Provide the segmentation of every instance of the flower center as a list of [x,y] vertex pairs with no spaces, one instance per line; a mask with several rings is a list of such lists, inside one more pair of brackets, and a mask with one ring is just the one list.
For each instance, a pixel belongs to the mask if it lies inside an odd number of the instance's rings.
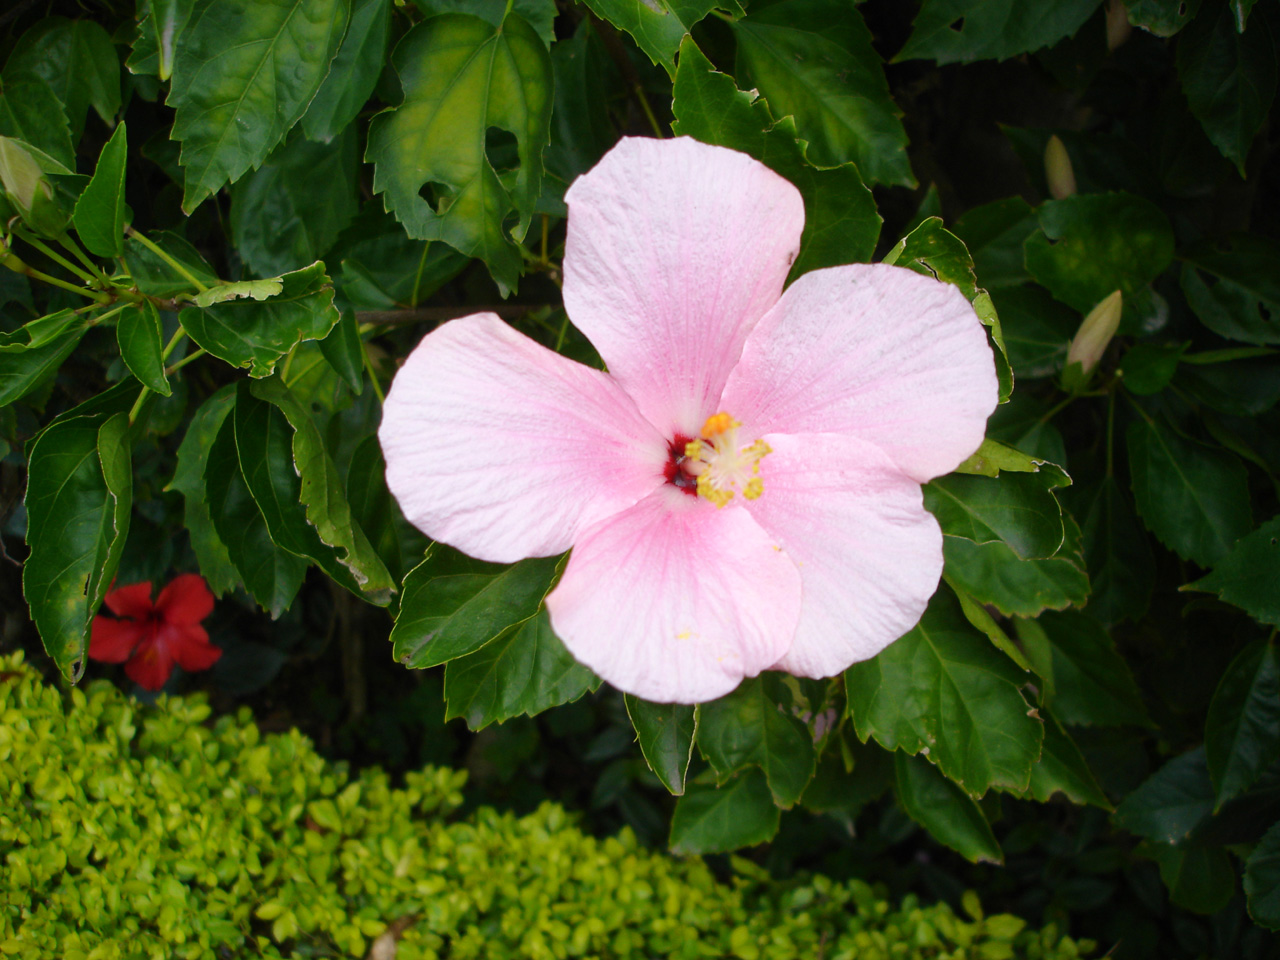
[[678,436],[670,443],[671,458],[666,471],[667,480],[691,495],[699,495],[719,507],[723,507],[739,493],[747,500],[757,499],[763,491],[763,481],[759,474],[759,461],[772,450],[762,439],[743,446],[738,435],[740,423],[723,411],[708,418],[696,440]]

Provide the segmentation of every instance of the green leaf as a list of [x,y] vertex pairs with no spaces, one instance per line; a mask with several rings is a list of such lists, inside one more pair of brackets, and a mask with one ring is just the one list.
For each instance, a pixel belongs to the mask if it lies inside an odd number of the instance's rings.
[[551,49],[555,91],[550,142],[544,156],[548,175],[567,184],[594,166],[617,139],[609,114],[609,106],[616,91],[622,88],[616,67],[610,59],[598,32],[589,19],[583,20],[573,37],[558,41]]
[[[1175,388],[1188,394],[1195,400],[1214,410],[1240,417],[1248,417],[1267,412],[1280,401],[1280,358],[1266,357],[1245,357],[1207,364],[1189,361],[1179,366],[1173,381]],[[1193,354],[1193,361],[1200,358]]]
[[849,712],[861,741],[873,736],[882,747],[914,754],[927,751],[930,760],[972,796],[982,796],[992,785],[1023,792],[1028,786],[1031,768],[1040,753],[1043,729],[1020,692],[1026,676],[1006,657],[970,627],[948,590],[936,593],[918,626],[870,660],[855,664],[845,672]]
[[278,278],[229,282],[220,282],[199,293],[192,299],[196,306],[209,307],[215,304],[241,299],[249,299],[261,302],[279,295],[283,290],[283,284]]
[[370,98],[386,60],[392,5],[385,0],[353,0],[350,22],[327,75],[302,118],[301,125],[308,140],[327,143],[349,126]]
[[1182,588],[1215,592],[1225,601],[1239,607],[1261,622],[1280,627],[1280,516],[1237,541],[1209,575]]
[[1148,529],[1177,554],[1208,568],[1227,556],[1234,542],[1250,531],[1252,522],[1246,470],[1236,455],[1186,438],[1161,421],[1142,416],[1129,425],[1127,437],[1133,491],[1138,511]]
[[21,140],[37,148],[69,169],[75,166],[75,153],[68,124],[62,103],[47,82],[37,76],[24,76],[15,81],[5,78],[0,96],[0,135]]
[[358,212],[357,187],[358,156],[356,130],[350,127],[330,143],[319,144],[296,135],[275,151],[260,168],[244,176],[232,187],[231,228],[234,245],[248,266],[260,276],[271,277],[301,268],[322,258]]
[[1113,624],[1125,619],[1139,620],[1146,612],[1155,581],[1155,565],[1148,538],[1122,488],[1113,476],[1107,476],[1083,499],[1087,505],[1082,530],[1084,537],[1084,556],[1092,588],[1089,604],[1089,612],[1103,624]]
[[386,605],[394,588],[389,573],[351,516],[340,477],[325,448],[320,434],[308,413],[278,379],[240,383],[233,417],[237,450],[244,479],[261,512],[273,541],[293,554],[313,560],[337,582],[372,604]]
[[68,307],[50,314],[30,321],[18,330],[11,333],[0,331],[0,352],[15,354],[19,354],[38,349],[56,341],[69,330],[86,325],[86,319]]
[[1062,610],[1069,606],[1082,606],[1089,597],[1089,582],[1081,552],[1080,532],[1071,519],[1063,515],[1069,535],[1062,549],[1054,557],[1022,560],[1004,543],[999,541],[977,544],[967,539],[947,536],[942,539],[946,576],[953,580],[978,602],[993,606],[1006,616],[1034,616],[1044,609]]
[[1209,708],[1205,729],[1205,755],[1210,776],[1216,788],[1215,811],[1220,810],[1224,803],[1251,787],[1266,769],[1280,758],[1280,659],[1274,642],[1260,640],[1251,644],[1233,660],[1221,678]]
[[266,300],[236,300],[214,304],[206,308],[190,307],[181,310],[179,320],[193,340],[210,353],[236,366],[249,367],[251,377],[266,378],[274,372],[276,362],[299,341],[323,339],[340,319],[333,302],[333,289],[321,261],[308,267],[279,277],[282,292]]
[[438,665],[478,650],[508,629],[532,618],[555,581],[558,558],[528,558],[497,573],[461,574],[436,576],[429,558],[405,577],[399,611],[390,637],[396,661],[415,670]]
[[0,406],[6,405],[24,397],[38,388],[59,369],[68,356],[73,352],[84,334],[86,327],[82,324],[77,324],[65,330],[62,334],[38,347],[17,343],[0,346]]
[[1123,0],[1130,23],[1160,37],[1168,37],[1177,33],[1189,23],[1199,9],[1201,0]]
[[381,557],[396,583],[402,579],[403,567],[398,523],[401,519],[399,511],[385,483],[385,462],[376,434],[365,438],[354,449],[347,475],[347,496],[353,515]]
[[1029,278],[1024,265],[1023,243],[1037,228],[1036,214],[1022,197],[1013,196],[970,209],[956,220],[951,230],[964,243],[971,255],[978,280],[988,290],[1012,288],[1020,291],[1030,289],[1022,286]]
[[178,41],[190,18],[195,0],[150,0],[151,12],[150,19],[155,32],[157,51],[157,76],[162,81],[168,81],[172,75]]
[[1199,823],[1212,814],[1215,790],[1209,776],[1204,747],[1199,747],[1171,760],[1125,798],[1112,818],[1118,826],[1146,839],[1162,844],[1176,844],[1186,840]]
[[364,346],[360,338],[359,329],[354,312],[348,311],[341,315],[341,319],[324,339],[319,341],[319,347],[326,360],[334,370],[352,390],[357,395],[361,394],[364,386],[363,371]]
[[[1223,248],[1210,243],[1197,244],[1187,250],[1180,284],[1193,311],[1208,328],[1226,338],[1257,344],[1280,344],[1280,244],[1265,237],[1249,234],[1235,234]],[[1200,275],[1201,270],[1213,275],[1216,281],[1212,287]]]
[[325,79],[348,25],[351,0],[198,0],[178,45],[170,91],[166,103],[177,111],[170,137],[182,142],[181,163],[185,171],[183,210],[189,214],[208,196],[262,163],[304,113]]
[[973,862],[1003,863],[1003,853],[980,806],[956,784],[942,774],[924,757],[907,755],[900,752],[893,755],[898,800],[909,816],[928,831],[936,840]]
[[1268,830],[1248,858],[1245,869],[1244,887],[1248,900],[1248,911],[1251,918],[1260,925],[1272,930],[1280,930],[1280,822]]
[[1221,848],[1194,842],[1175,846],[1165,845],[1151,845],[1141,848],[1158,863],[1162,880],[1169,891],[1173,903],[1193,911],[1207,915],[1216,913],[1228,904],[1235,892],[1236,871],[1229,855]]
[[1085,314],[1116,289],[1121,289],[1124,299],[1125,332],[1139,332],[1150,303],[1148,285],[1170,265],[1174,252],[1174,238],[1168,219],[1160,209],[1148,200],[1126,193],[1081,194],[1045,203],[1039,210],[1040,231],[1029,237],[1024,244],[1025,262],[1029,273],[1058,299]]
[[597,688],[601,681],[587,668],[577,663],[553,631],[544,607],[535,616],[512,628],[474,652],[449,661],[445,669],[444,691],[447,719],[462,716],[473,731],[521,714],[533,716],[549,708],[575,700]]
[[778,114],[794,116],[798,134],[809,143],[809,154],[814,163],[826,165],[855,162],[866,182],[916,186],[906,152],[907,137],[897,109],[891,98],[880,58],[873,47],[871,35],[857,10],[825,0],[782,0],[731,24],[737,43],[737,72],[745,87],[755,87]]
[[953,578],[944,572],[944,580],[956,596],[966,620],[974,627],[987,636],[990,641],[1025,671],[1032,672],[1033,668],[1020,649],[1007,635],[989,611],[971,595]]
[[745,152],[763,163],[797,187],[804,200],[806,218],[800,253],[791,271],[793,277],[813,269],[859,261],[868,261],[873,253],[882,223],[871,195],[853,163],[831,168],[814,167],[807,159],[804,146],[798,142],[794,122],[790,117],[775,121],[767,103],[751,93],[739,91],[732,78],[715,70],[691,39],[683,44],[674,87],[673,111],[678,121],[672,126],[677,134]]
[[797,802],[814,773],[815,761],[812,737],[805,723],[789,713],[791,699],[778,675],[745,679],[736,690],[724,697],[701,705],[697,746],[715,770],[721,784],[751,764],[764,770],[775,804],[788,809]]
[[1119,726],[1129,724],[1150,726],[1141,695],[1125,661],[1116,650],[1105,629],[1087,614],[1074,612],[1045,612],[1034,621],[1017,621],[1017,630],[1028,656],[1041,676],[1048,679],[1050,686],[1043,691],[1043,701],[1063,723],[1075,725]]
[[[507,0],[414,0],[415,5],[428,16],[436,16],[444,14],[468,14],[482,19],[496,27],[500,27],[507,15]],[[549,49],[556,42],[554,20],[558,13],[555,0],[513,0],[511,11],[530,25]]]
[[1168,385],[1177,371],[1180,357],[1190,343],[1174,344],[1162,344],[1145,341],[1135,344],[1126,351],[1117,374],[1122,377],[1125,388],[1132,394],[1143,396],[1158,393]]
[[1044,721],[1045,735],[1041,757],[1033,767],[1028,794],[1039,802],[1048,802],[1053,795],[1059,793],[1077,805],[1092,805],[1108,811],[1112,811],[1112,806],[1100,786],[1079,748],[1059,721],[1045,710],[1041,710],[1041,716]]
[[924,505],[938,520],[944,534],[965,538],[979,544],[1001,541],[1022,559],[1053,557],[1064,543],[1064,528],[1060,508],[1052,489],[1064,482],[1067,476],[1058,468],[1046,464],[1038,473],[1005,473],[996,478],[959,474],[939,478],[924,486]]
[[1002,60],[1051,45],[1077,31],[1099,5],[1100,0],[1046,0],[1030,5],[1013,0],[924,0],[914,21],[911,36],[893,60],[932,59],[941,64],[989,59]]
[[693,751],[694,739],[698,729],[700,709],[695,706],[680,704],[659,704],[641,700],[629,694],[624,694],[624,702],[646,763],[672,795],[681,796],[685,793],[686,775]]
[[28,518],[27,540],[31,551],[23,566],[23,592],[47,652],[64,674],[75,683],[83,673],[91,624],[114,575],[127,534],[132,503],[132,488],[127,416],[118,414],[108,417],[75,416],[54,422],[42,432],[30,450],[25,504]]
[[213,593],[219,597],[235,588],[241,581],[225,546],[215,528],[206,494],[206,470],[211,458],[213,445],[234,406],[236,389],[233,383],[220,388],[202,403],[193,416],[177,452],[175,474],[165,490],[177,490],[183,495],[185,507],[184,522],[202,574]]
[[121,83],[119,59],[109,36],[102,26],[90,20],[70,20],[60,17],[45,17],[19,38],[5,65],[4,78],[7,84],[28,76],[38,77],[47,83],[65,108],[66,117],[70,124],[72,143],[78,142],[90,104],[108,126],[114,125],[114,119],[121,106]]
[[683,55],[682,45],[692,27],[715,9],[724,9],[741,15],[741,8],[735,0],[584,0],[587,6],[598,16],[630,34],[639,46],[655,65],[662,66],[673,79],[677,76],[675,61],[677,51]]
[[677,855],[700,855],[729,852],[768,841],[777,833],[780,811],[774,804],[764,772],[749,767],[745,772],[722,786],[699,783],[690,784],[688,791],[677,800],[671,823],[669,843],[671,852]]
[[1066,448],[1061,433],[1045,416],[1051,409],[1024,390],[1013,396],[1008,403],[998,406],[988,421],[987,433],[989,437],[1011,445],[1036,460],[1046,463],[1062,464],[1066,462]]
[[222,414],[223,421],[208,452],[204,470],[205,496],[214,528],[242,582],[261,607],[277,619],[289,607],[301,586],[309,563],[276,545],[269,533],[262,513],[246,485],[238,458],[233,416],[231,408]]
[[75,228],[81,240],[91,253],[101,257],[112,258],[122,256],[124,247],[124,230],[128,214],[124,193],[124,182],[127,153],[126,126],[122,120],[104,146],[93,175],[76,204],[72,217]]
[[1274,43],[1265,20],[1256,17],[1252,29],[1238,31],[1235,11],[1224,5],[1209,9],[1182,32],[1177,44],[1177,71],[1190,109],[1220,152],[1235,164],[1242,178],[1251,143],[1267,117],[1276,92],[1277,66]]
[[995,478],[1003,471],[1019,473],[1036,473],[1046,461],[1037,459],[1011,446],[989,437],[984,439],[979,449],[956,468],[956,472]]
[[[483,259],[504,293],[515,289],[522,264],[513,236],[524,237],[541,190],[543,148],[548,143],[553,81],[551,61],[543,42],[526,22],[511,14],[499,28],[472,16],[444,15],[419,23],[398,43],[392,57],[404,94],[404,102],[377,115],[370,124],[366,161],[375,165],[373,186],[413,238],[444,241],[465,255]],[[513,170],[497,171],[487,151],[493,127],[515,137],[519,160]],[[510,233],[503,226],[513,209],[519,221]],[[435,205],[419,193],[430,183]]]
[[344,299],[357,309],[393,309],[401,305],[415,307],[460,272],[470,261],[443,242],[415,241],[407,236],[403,227],[377,203],[366,206],[344,235],[345,241],[334,255],[341,258],[341,274],[336,278]]
[[[193,293],[195,288],[188,279],[131,236],[125,243],[124,258],[133,282],[141,292],[149,296],[164,298]],[[176,234],[164,232],[150,235],[150,239],[205,286],[212,287],[220,282],[212,268],[189,242]]]
[[160,317],[153,301],[147,300],[124,311],[117,320],[116,333],[122,359],[136,378],[146,386],[162,396],[171,396],[171,390],[164,371],[162,336]]

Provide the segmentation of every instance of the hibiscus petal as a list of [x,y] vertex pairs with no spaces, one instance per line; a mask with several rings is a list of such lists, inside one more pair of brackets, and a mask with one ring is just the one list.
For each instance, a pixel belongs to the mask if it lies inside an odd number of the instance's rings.
[[792,646],[776,666],[797,675],[817,678],[832,676],[854,663],[874,656],[916,624],[937,587],[942,569],[942,536],[935,518],[923,508],[920,484],[903,474],[883,452],[863,440],[831,434],[765,436],[773,451],[760,462],[764,493],[748,506],[754,518],[785,550],[795,563],[802,579],[802,604]]
[[194,625],[170,626],[160,632],[162,641],[166,641],[169,652],[183,670],[190,672],[195,672],[210,669],[219,659],[224,651],[210,643],[207,632],[202,626]]
[[553,628],[575,657],[617,688],[650,701],[693,703],[712,700],[733,690],[744,677],[754,676],[777,661],[790,644],[800,604],[800,578],[794,565],[744,509],[734,507],[718,510],[671,487],[661,489],[624,512],[587,530],[575,545],[560,583],[546,600]]
[[173,668],[173,659],[165,645],[152,638],[141,643],[126,664],[124,669],[127,676],[140,686],[149,691],[156,691],[161,689],[169,679]]
[[958,288],[901,268],[878,265],[851,265],[809,272],[792,283],[776,307],[756,326],[726,387],[721,406],[744,424],[744,433],[840,433],[870,441],[885,451],[902,470],[921,483],[951,471],[979,447],[998,394],[994,362],[985,331],[972,308]]
[[128,659],[137,644],[147,635],[148,629],[146,625],[133,620],[118,620],[98,615],[92,622],[89,651],[89,658],[99,661],[110,663],[121,663]]
[[165,622],[171,624],[198,624],[213,611],[214,598],[203,578],[198,574],[188,573],[179,575],[163,588],[157,598],[155,606]]
[[635,503],[665,481],[662,472],[668,458],[666,443],[642,417],[620,387],[606,374],[559,356],[512,329],[492,314],[480,314],[446,323],[423,339],[399,371],[386,402],[379,436],[387,463],[387,482],[408,519],[430,536],[486,561],[505,562],[562,552],[574,542],[580,530]]
[[149,581],[112,589],[104,596],[104,603],[116,616],[143,619],[149,615],[154,608],[151,599],[151,585]]
[[571,319],[596,347],[614,375],[660,432],[692,436],[712,412],[749,331],[777,300],[798,249],[804,222],[803,202],[795,187],[746,154],[684,138],[662,141],[645,138],[625,138],[590,172],[575,180],[566,197],[570,210],[564,262],[564,303]]

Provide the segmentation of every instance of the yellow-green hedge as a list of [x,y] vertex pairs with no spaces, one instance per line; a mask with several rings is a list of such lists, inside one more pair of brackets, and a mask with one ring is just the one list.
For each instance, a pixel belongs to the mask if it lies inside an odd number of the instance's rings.
[[108,960],[119,958],[364,957],[377,938],[398,936],[395,960],[708,957],[887,960],[891,958],[1074,958],[1091,948],[1048,929],[1031,932],[1013,915],[983,917],[975,896],[966,897],[967,920],[942,905],[921,906],[911,897],[894,909],[865,884],[815,877],[782,886],[745,864],[732,884],[718,882],[700,860],[676,860],[641,848],[629,831],[603,841],[583,834],[561,808],[548,804],[523,819],[485,809],[466,819],[453,819],[466,773],[428,768],[393,790],[385,773],[366,769],[357,778],[317,755],[311,742],[297,732],[262,737],[247,711],[210,721],[210,709],[201,697],[163,699],[155,708],[143,707],[103,681],[66,693],[44,684],[18,654],[0,664],[0,955],[39,959]]

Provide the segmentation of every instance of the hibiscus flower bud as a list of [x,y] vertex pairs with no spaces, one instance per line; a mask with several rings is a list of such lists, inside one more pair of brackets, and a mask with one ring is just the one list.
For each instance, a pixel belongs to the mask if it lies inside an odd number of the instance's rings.
[[1118,328],[1122,313],[1123,299],[1121,290],[1115,290],[1094,307],[1083,321],[1069,347],[1063,381],[1066,388],[1072,390],[1081,389],[1087,382]]
[[1125,43],[1133,30],[1128,17],[1128,12],[1122,0],[1110,0],[1107,8],[1106,23],[1106,37],[1108,51],[1113,51]]
[[1047,143],[1044,156],[1046,178],[1050,193],[1054,199],[1060,200],[1073,195],[1077,192],[1077,188],[1071,160],[1063,142],[1057,135],[1052,135]]
[[7,201],[29,226],[41,234],[60,233],[65,226],[66,218],[59,214],[53,201],[52,189],[39,164],[23,144],[10,138],[0,136],[0,181]]

